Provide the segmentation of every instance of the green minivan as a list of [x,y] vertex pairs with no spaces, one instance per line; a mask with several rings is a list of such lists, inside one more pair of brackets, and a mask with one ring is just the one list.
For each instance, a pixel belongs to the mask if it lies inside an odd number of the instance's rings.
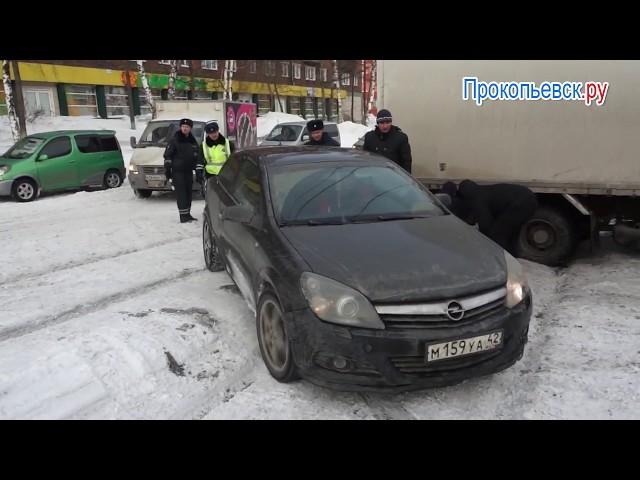
[[16,201],[23,202],[32,201],[43,192],[48,192],[95,187],[114,188],[121,186],[126,173],[122,152],[113,130],[74,130],[38,133],[26,137],[19,141],[0,157],[0,196],[12,196]]

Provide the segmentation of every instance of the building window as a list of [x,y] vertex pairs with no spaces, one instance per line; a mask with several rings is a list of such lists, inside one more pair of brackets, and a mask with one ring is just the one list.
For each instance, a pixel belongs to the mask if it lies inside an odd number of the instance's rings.
[[327,72],[328,72],[326,68],[321,68],[320,71],[320,77],[322,82],[327,82]]
[[171,60],[161,60],[160,59],[159,64],[165,65],[169,65],[171,64]]
[[[141,114],[150,114],[151,110],[147,102],[146,95],[144,89],[138,89],[138,95],[140,103]],[[150,89],[154,100],[161,100],[162,98],[161,89]]]
[[201,68],[207,70],[217,70],[218,68],[218,61],[216,60],[202,60],[201,63]]
[[266,76],[270,76],[272,77],[276,75],[276,66],[274,61],[266,61],[264,65],[265,65],[265,74]]
[[350,74],[348,73],[343,73],[342,76],[342,85],[345,86],[349,86],[350,84]]
[[354,75],[354,78],[353,83],[355,87],[356,85],[356,88],[359,84],[358,75],[356,75],[358,74]]
[[185,67],[189,67],[189,61],[187,60],[180,60],[180,66]]
[[310,66],[305,66],[305,78],[306,80],[315,81],[316,79],[316,67]]
[[84,115],[93,116],[97,116],[97,105],[95,87],[86,85],[67,85],[65,88],[69,113],[72,116],[79,116]]
[[127,92],[125,87],[105,86],[105,95],[107,114],[108,117],[122,115],[129,115],[128,97]]
[[287,62],[281,62],[281,76],[284,77],[288,78],[290,76],[289,67],[289,63]]
[[297,79],[301,79],[301,64],[297,63],[294,63],[293,66],[293,70],[294,78]]
[[249,60],[249,73],[254,74],[256,73],[257,69],[257,63],[255,60],[251,60],[250,62]]

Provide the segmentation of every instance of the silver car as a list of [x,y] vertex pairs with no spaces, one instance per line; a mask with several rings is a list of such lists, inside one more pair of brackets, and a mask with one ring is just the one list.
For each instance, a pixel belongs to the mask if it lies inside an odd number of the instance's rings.
[[[309,138],[309,133],[306,127],[307,122],[303,121],[297,122],[284,122],[276,125],[260,144],[260,146],[295,146],[304,144]],[[326,122],[324,125],[324,131],[339,143],[341,143],[339,130],[337,124],[333,122]]]

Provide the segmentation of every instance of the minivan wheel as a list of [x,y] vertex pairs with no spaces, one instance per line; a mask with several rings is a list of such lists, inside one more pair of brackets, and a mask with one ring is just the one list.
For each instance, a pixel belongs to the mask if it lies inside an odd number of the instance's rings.
[[277,299],[271,293],[264,293],[261,298],[258,307],[256,316],[257,332],[260,350],[264,362],[271,375],[278,381],[282,383],[288,383],[300,378],[293,360],[293,353],[288,335],[283,312]]
[[152,194],[152,190],[142,189],[134,189],[134,195],[139,198],[149,198]]
[[38,189],[36,183],[32,180],[27,178],[23,178],[18,180],[14,182],[12,189],[12,195],[14,199],[19,202],[30,202],[36,198]]
[[203,252],[207,269],[213,272],[216,272],[224,270],[224,265],[214,237],[209,217],[205,212],[204,218],[205,217],[203,224]]
[[114,170],[110,170],[105,173],[104,182],[104,186],[107,188],[119,188],[122,184],[122,178],[118,172]]

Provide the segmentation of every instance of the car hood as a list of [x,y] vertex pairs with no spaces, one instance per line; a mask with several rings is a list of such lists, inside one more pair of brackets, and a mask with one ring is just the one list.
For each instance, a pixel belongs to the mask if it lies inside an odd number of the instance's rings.
[[164,159],[163,155],[165,151],[165,147],[146,146],[148,147],[138,147],[133,150],[133,153],[130,161],[137,165],[164,165]]
[[31,157],[22,158],[22,159],[13,158],[9,158],[2,156],[0,156],[0,165],[13,165],[22,162],[31,158]]
[[317,226],[298,226],[282,227],[282,232],[315,273],[331,278],[358,290],[374,302],[417,302],[460,297],[504,286],[507,279],[506,263],[503,249],[451,214],[437,217],[370,223]]

